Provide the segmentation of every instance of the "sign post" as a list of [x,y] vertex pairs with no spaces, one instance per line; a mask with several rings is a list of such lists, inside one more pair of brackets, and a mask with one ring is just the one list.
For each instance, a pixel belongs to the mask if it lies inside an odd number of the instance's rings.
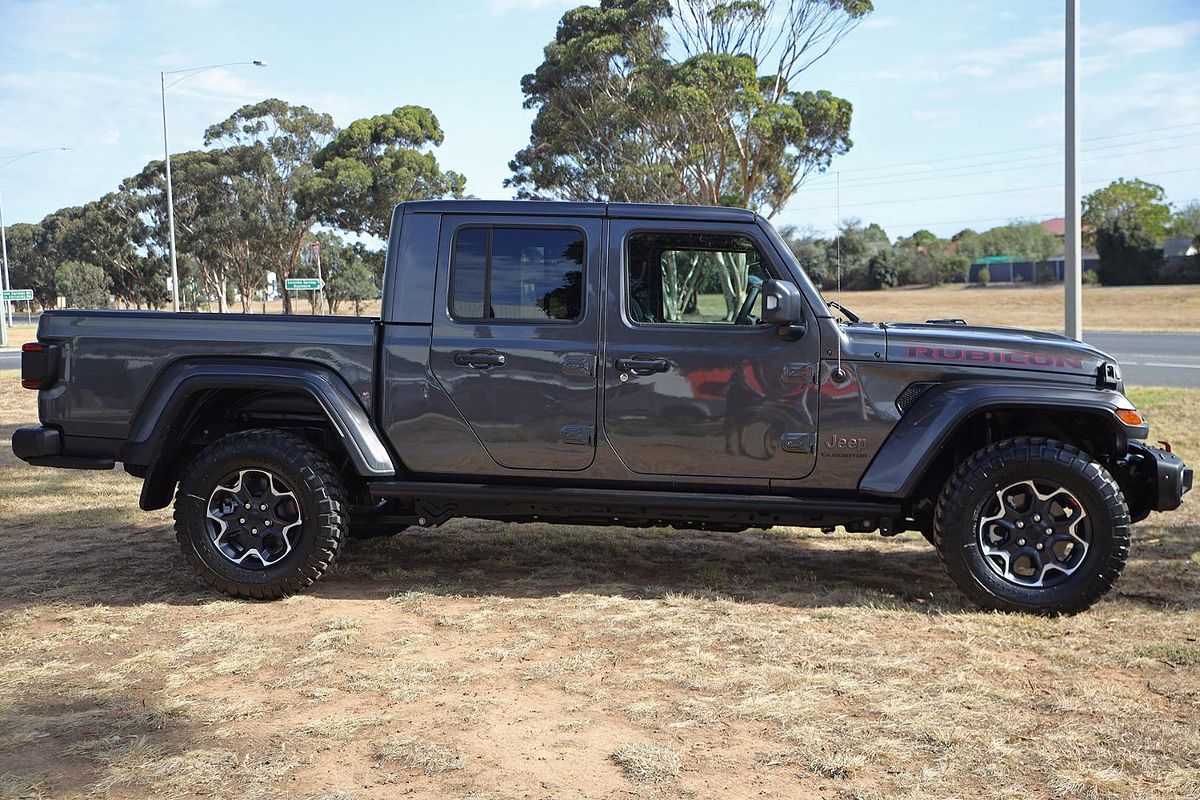
[[324,285],[320,257],[320,241],[312,241],[310,244],[310,252],[312,260],[316,267],[317,273],[317,278],[320,284],[317,290],[317,313],[322,315],[324,314],[323,301],[324,299],[322,290]]
[[285,291],[319,291],[324,286],[324,281],[319,278],[289,278],[285,280]]

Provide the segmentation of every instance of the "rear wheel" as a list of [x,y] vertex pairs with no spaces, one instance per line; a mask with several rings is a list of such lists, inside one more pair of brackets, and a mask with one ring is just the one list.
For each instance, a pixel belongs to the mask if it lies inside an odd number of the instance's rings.
[[284,431],[262,429],[240,432],[224,437],[201,452],[180,482],[175,505],[175,530],[181,549],[198,576],[220,591],[236,597],[274,599],[302,590],[321,577],[336,559],[346,535],[344,487],[325,454],[304,438]]
[[936,506],[934,536],[941,559],[952,579],[969,598],[982,608],[1045,614],[1074,613],[1086,609],[1108,591],[1119,576],[1127,559],[1130,542],[1130,515],[1118,485],[1104,467],[1079,449],[1058,441],[1021,436],[991,445],[968,458],[949,480]]

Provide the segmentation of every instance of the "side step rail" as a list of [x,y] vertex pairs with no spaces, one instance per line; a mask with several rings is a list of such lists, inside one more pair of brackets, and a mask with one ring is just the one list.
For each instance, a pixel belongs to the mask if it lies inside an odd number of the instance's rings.
[[824,527],[832,525],[852,525],[857,531],[878,528],[889,533],[894,519],[901,519],[902,509],[898,503],[766,495],[747,495],[716,493],[595,488],[398,481],[371,482],[370,491],[375,498],[412,499],[417,512],[427,520],[420,524],[435,525],[457,516],[505,519],[558,519],[575,518],[611,521],[726,523],[756,526],[789,526]]

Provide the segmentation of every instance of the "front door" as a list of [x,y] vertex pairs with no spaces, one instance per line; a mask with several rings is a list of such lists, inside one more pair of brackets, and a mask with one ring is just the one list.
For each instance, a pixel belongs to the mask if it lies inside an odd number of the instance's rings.
[[612,220],[609,235],[604,366],[604,434],[626,466],[639,474],[792,479],[805,477],[814,467],[817,426],[817,397],[815,374],[820,349],[814,318],[808,313],[808,333],[793,341],[782,339],[776,326],[760,324],[759,285],[770,278],[792,279],[756,226],[735,224],[699,229],[695,223],[649,222]]
[[594,458],[597,399],[598,291],[602,223],[599,218],[563,219],[529,218],[476,218],[447,215],[443,218],[441,251],[450,257],[442,260],[434,319],[430,361],[432,372],[487,454],[502,468],[582,471]]

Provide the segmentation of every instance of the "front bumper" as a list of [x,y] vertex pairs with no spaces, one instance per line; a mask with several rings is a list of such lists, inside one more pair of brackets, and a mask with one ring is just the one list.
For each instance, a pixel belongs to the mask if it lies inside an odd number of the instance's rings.
[[15,455],[20,459],[32,465],[77,469],[113,469],[114,459],[106,457],[89,455],[69,455],[64,453],[63,437],[60,431],[54,428],[39,425],[16,430],[12,436],[12,448]]
[[1169,511],[1180,507],[1183,496],[1193,487],[1194,471],[1184,463],[1178,455],[1139,441],[1130,441],[1126,462],[1129,468],[1124,472],[1127,480],[1122,482],[1132,511]]

